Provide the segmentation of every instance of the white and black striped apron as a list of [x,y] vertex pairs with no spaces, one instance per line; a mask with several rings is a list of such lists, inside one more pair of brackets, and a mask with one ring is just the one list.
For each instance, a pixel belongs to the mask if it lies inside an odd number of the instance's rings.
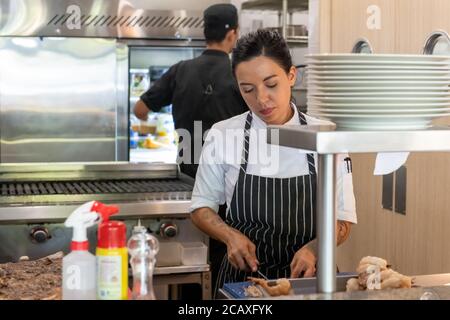
[[[243,233],[255,244],[257,258],[260,263],[259,270],[269,278],[290,277],[290,264],[296,252],[305,244],[315,238],[315,224],[316,172],[313,154],[306,154],[310,174],[287,178],[270,178],[253,175],[246,173],[249,150],[250,131],[252,120],[252,115],[250,111],[246,120],[244,138],[244,146],[240,171],[226,220],[227,224]],[[235,269],[229,262],[226,254],[221,265],[215,290],[222,287],[224,283],[244,281],[253,274]],[[306,125],[306,119],[299,110],[300,125]]]

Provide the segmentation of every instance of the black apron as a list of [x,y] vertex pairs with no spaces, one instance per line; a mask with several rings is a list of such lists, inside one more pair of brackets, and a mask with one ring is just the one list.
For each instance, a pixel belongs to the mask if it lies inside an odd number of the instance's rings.
[[[289,277],[290,273],[290,264],[296,252],[304,245],[316,237],[315,224],[316,210],[315,206],[316,192],[316,172],[313,154],[306,154],[310,174],[287,178],[270,178],[246,174],[249,150],[250,131],[252,120],[252,115],[250,111],[246,120],[244,135],[244,144],[241,167],[226,220],[227,224],[243,233],[255,244],[257,258],[260,263],[259,270],[270,279]],[[215,288],[215,293],[225,283],[246,281],[249,276],[258,276],[257,274],[249,273],[236,269],[229,263],[226,253],[221,265],[217,282]],[[303,114],[299,110],[300,125],[307,125],[306,120]]]

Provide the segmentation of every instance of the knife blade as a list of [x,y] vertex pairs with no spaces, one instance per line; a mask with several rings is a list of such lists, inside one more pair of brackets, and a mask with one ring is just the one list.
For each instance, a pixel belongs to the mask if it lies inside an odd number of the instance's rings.
[[259,270],[257,270],[258,275],[260,275],[263,279],[268,280],[268,278]]

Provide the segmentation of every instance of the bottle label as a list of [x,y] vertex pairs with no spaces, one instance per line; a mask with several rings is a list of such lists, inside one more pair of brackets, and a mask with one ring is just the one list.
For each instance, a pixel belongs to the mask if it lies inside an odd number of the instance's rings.
[[122,298],[122,256],[97,256],[98,284],[97,293],[99,299],[106,300],[118,300]]

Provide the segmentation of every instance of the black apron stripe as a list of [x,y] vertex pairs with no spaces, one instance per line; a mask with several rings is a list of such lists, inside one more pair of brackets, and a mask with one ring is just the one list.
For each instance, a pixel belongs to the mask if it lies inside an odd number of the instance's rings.
[[[278,254],[279,258],[278,263],[282,263],[284,259],[283,260],[282,252],[283,234],[284,228],[283,219],[279,219],[280,223],[278,242]],[[285,212],[286,202],[284,198],[286,194],[283,189],[283,179],[279,179],[280,185],[281,197],[281,212]],[[274,214],[278,215],[278,212]]]
[[272,249],[271,258],[272,256],[272,263],[271,267],[273,267],[276,265],[275,256],[275,248],[274,244],[275,238],[275,233],[277,229],[276,216],[276,205],[280,203],[280,196],[279,192],[276,192],[276,179],[272,179],[273,197],[275,197],[275,201],[273,201],[272,210],[271,209],[272,224],[271,222],[272,230],[271,237],[270,237],[268,245],[270,245]]
[[252,223],[254,227],[249,231],[249,238],[253,241],[257,241],[258,238],[256,236],[257,231],[261,229],[262,227],[259,207],[260,199],[260,177],[258,176],[253,176],[252,174],[251,185],[251,193],[255,195],[254,199],[252,196],[251,207],[251,211]]
[[267,236],[268,236],[269,228],[269,224],[268,205],[268,199],[269,195],[268,190],[268,179],[269,178],[265,177],[265,207],[265,217],[266,227],[264,231],[264,237],[263,237],[265,245],[265,257],[266,265],[269,260],[269,251],[268,253],[269,248],[268,244],[269,242]]
[[298,200],[293,203],[295,206],[295,233],[294,237],[295,241],[293,241],[293,247],[292,245],[293,251],[296,251],[297,245],[300,241],[298,226],[299,226],[299,206],[300,192],[303,190],[299,190],[298,183],[298,177],[295,177],[296,193],[295,195],[297,196],[294,198]]
[[305,243],[306,225],[305,217],[306,209],[306,191],[305,176],[302,176],[303,193],[302,200],[302,206],[303,204],[302,213],[302,218],[303,230],[302,239],[302,243]]
[[316,228],[315,223],[315,219],[312,218],[315,217],[315,210],[316,200],[315,193],[316,195],[315,189],[316,191],[315,187],[313,190],[313,183],[314,185],[313,178],[312,180],[313,175],[309,175],[309,189],[311,209],[310,218],[311,216],[311,223],[309,239],[314,239],[316,236],[315,232]]
[[[289,194],[289,214],[288,221],[289,221],[287,238],[286,243],[286,256],[289,257],[293,256],[293,248],[296,242],[296,230],[294,229],[295,225],[295,219],[296,207],[295,203],[297,203],[296,199],[298,199],[297,192],[297,187],[295,184],[296,179],[290,177],[289,182],[289,190],[293,190]],[[293,193],[294,189],[296,193]]]

